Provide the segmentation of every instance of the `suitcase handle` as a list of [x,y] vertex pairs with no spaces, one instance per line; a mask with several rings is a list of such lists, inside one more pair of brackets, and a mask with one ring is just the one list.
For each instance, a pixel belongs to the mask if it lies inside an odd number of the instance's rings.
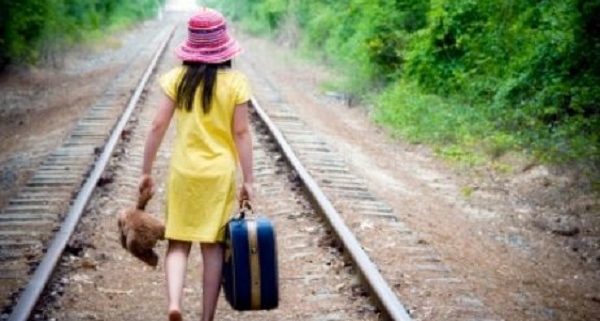
[[239,218],[244,219],[246,215],[246,212],[249,212],[251,214],[255,213],[253,211],[252,205],[250,201],[246,199],[245,199],[241,201],[239,211]]

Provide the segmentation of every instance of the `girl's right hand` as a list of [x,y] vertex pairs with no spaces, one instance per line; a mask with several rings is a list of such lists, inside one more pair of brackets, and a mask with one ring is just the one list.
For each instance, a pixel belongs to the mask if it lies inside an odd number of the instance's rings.
[[154,194],[154,181],[151,175],[147,174],[143,174],[140,179],[138,186],[139,193],[143,195],[150,195],[150,196]]
[[254,188],[252,183],[243,183],[240,188],[239,193],[239,197],[240,205],[242,201],[246,200],[250,202],[251,204],[254,200]]

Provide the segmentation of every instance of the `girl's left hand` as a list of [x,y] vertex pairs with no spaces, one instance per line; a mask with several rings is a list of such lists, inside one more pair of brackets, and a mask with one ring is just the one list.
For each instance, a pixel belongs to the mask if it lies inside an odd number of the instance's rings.
[[240,206],[241,206],[243,201],[247,201],[251,203],[251,205],[254,200],[254,188],[252,183],[247,183],[245,182],[240,186],[238,198],[240,202]]

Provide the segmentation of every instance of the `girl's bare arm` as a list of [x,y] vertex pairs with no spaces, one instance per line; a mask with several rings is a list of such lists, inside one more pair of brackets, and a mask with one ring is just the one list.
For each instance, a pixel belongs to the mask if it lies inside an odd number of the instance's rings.
[[252,200],[254,195],[252,185],[254,181],[253,170],[253,158],[252,149],[253,149],[248,117],[248,103],[236,105],[234,113],[232,130],[239,157],[243,175],[243,184],[240,191],[240,200],[245,198]]
[[[142,182],[140,182],[140,189],[144,188],[144,180],[148,180],[151,174],[153,164],[158,150],[165,134],[168,128],[175,109],[175,105],[174,101],[165,95],[164,96],[159,104],[159,107],[152,123],[151,128],[148,133],[145,145],[142,172]],[[154,185],[151,181],[145,184]]]

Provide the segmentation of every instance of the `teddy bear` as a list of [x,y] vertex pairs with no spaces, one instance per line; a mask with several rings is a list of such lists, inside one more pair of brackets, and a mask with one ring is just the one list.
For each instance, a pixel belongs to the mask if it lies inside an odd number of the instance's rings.
[[152,196],[152,192],[148,189],[140,191],[136,208],[129,208],[122,211],[118,217],[118,225],[120,236],[121,245],[128,251],[136,257],[152,267],[158,266],[158,255],[153,249],[158,240],[163,240],[165,231],[164,224],[150,214],[144,211],[147,203]]

